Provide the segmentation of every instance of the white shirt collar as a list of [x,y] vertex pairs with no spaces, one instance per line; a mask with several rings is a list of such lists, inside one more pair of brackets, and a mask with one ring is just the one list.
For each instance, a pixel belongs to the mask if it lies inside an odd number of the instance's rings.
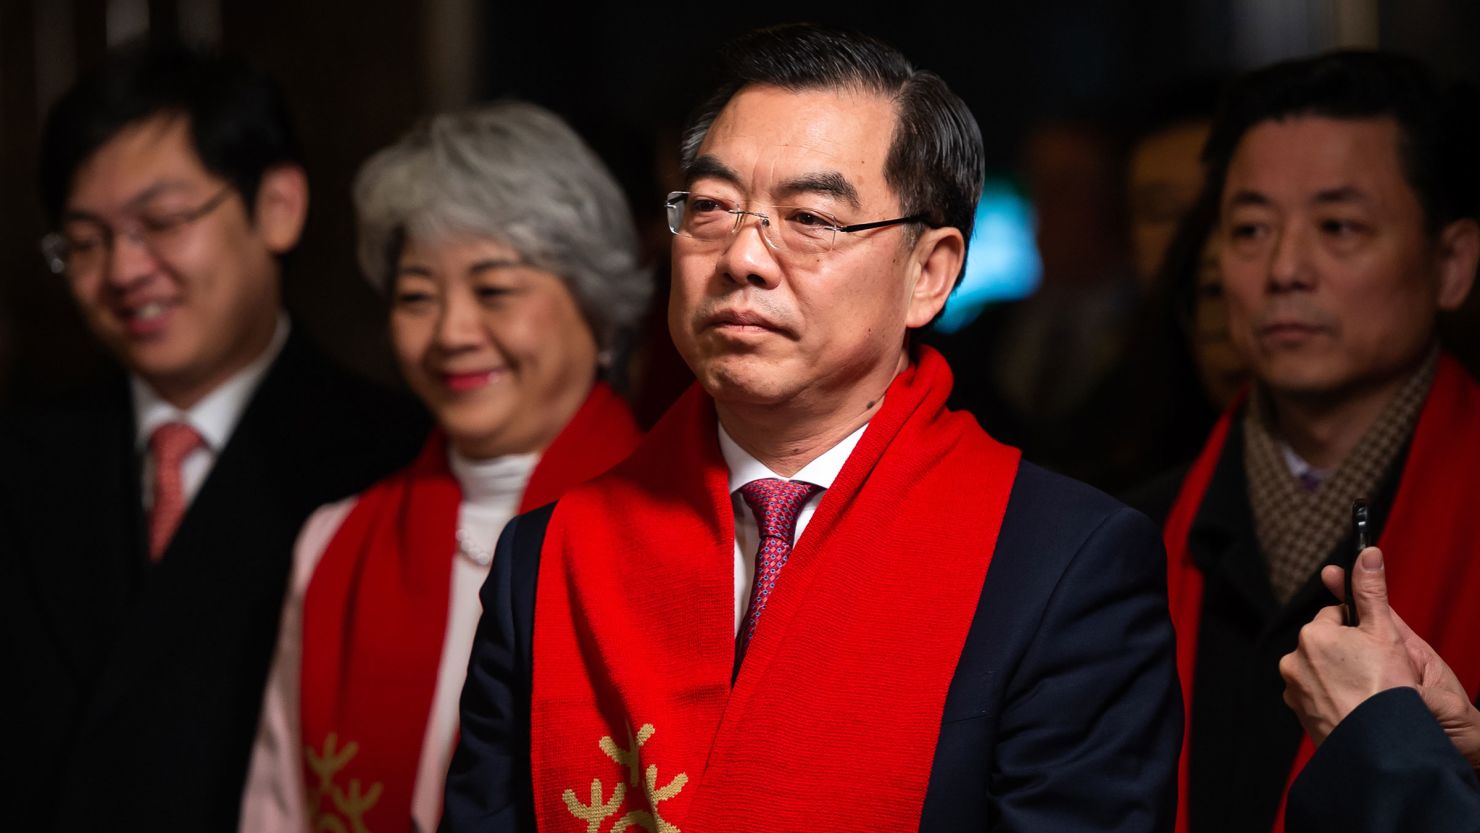
[[183,411],[163,399],[137,375],[129,374],[136,427],[136,447],[142,450],[146,448],[150,437],[159,426],[171,422],[185,422],[195,429],[211,452],[219,453],[231,435],[253,393],[270,365],[280,353],[287,339],[290,327],[286,314],[279,313],[273,337],[261,355],[224,382],[188,410]]
[[1287,444],[1280,440],[1279,445],[1283,461],[1291,475],[1303,483],[1322,484],[1336,472],[1335,467],[1327,468],[1319,468],[1312,465],[1299,455]]
[[868,426],[865,424],[808,463],[792,477],[788,478],[778,475],[739,446],[728,434],[722,424],[718,425],[718,435],[721,452],[729,472],[729,488],[732,493],[748,483],[758,479],[773,478],[811,483],[826,489],[830,488]]

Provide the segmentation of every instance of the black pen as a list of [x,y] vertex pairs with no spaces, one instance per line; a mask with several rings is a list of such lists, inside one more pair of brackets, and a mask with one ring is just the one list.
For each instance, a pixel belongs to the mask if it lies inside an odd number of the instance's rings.
[[1352,521],[1356,544],[1357,557],[1345,572],[1344,581],[1345,609],[1345,624],[1354,627],[1359,625],[1359,617],[1353,597],[1352,576],[1361,552],[1371,545],[1370,540],[1369,513],[1367,501],[1363,498],[1357,498],[1352,504]]

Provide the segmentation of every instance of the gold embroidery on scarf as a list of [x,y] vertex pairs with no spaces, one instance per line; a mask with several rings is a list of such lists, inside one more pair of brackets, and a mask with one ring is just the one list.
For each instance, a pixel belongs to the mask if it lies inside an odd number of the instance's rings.
[[[350,779],[347,790],[342,790],[334,782],[336,777],[358,753],[358,744],[351,741],[338,749],[337,733],[328,733],[322,752],[305,745],[304,751],[309,767],[319,779],[317,785],[310,789],[308,797],[312,820],[311,830],[315,833],[370,833],[363,818],[378,801],[383,791],[383,783],[376,782],[363,792],[360,779]],[[321,807],[324,796],[329,797],[334,809],[326,810]]]
[[610,736],[603,736],[598,742],[598,747],[619,766],[627,769],[627,784],[619,774],[610,798],[604,800],[605,790],[600,779],[593,779],[590,786],[590,804],[581,803],[574,789],[563,790],[562,798],[570,813],[577,819],[586,823],[586,833],[601,833],[601,824],[617,813],[628,794],[628,786],[642,787],[648,810],[632,810],[621,816],[610,829],[610,833],[621,833],[635,827],[651,833],[682,833],[677,826],[662,818],[657,805],[678,795],[688,781],[686,773],[678,773],[666,786],[658,787],[658,765],[648,765],[644,771],[640,762],[640,750],[656,731],[651,723],[642,725],[634,735],[629,725],[627,747],[619,747]]

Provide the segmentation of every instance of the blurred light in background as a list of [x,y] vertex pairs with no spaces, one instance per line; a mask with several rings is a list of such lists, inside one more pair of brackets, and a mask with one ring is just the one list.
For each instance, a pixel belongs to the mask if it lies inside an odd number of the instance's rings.
[[109,0],[106,6],[106,27],[107,41],[110,46],[116,46],[148,34],[150,30],[150,12],[148,0]]
[[975,225],[969,247],[966,272],[934,326],[937,330],[947,333],[955,332],[972,323],[988,303],[1025,298],[1036,289],[1041,278],[1042,266],[1035,242],[1033,209],[1029,202],[1012,183],[1004,179],[987,178],[977,209]]
[[1313,54],[1333,48],[1375,48],[1379,46],[1379,17],[1378,0],[1230,0],[1229,7],[1231,18],[1233,57],[1238,68],[1250,69],[1278,61]]

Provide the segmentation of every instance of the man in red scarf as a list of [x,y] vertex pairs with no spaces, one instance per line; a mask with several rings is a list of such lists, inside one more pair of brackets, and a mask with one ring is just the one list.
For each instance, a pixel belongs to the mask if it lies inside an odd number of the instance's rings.
[[1357,549],[1351,525],[1353,499],[1370,501],[1374,539],[1386,555],[1394,608],[1445,657],[1472,696],[1480,682],[1480,606],[1480,538],[1473,530],[1480,497],[1480,386],[1436,344],[1436,315],[1461,304],[1471,288],[1480,254],[1480,181],[1474,111],[1411,59],[1383,53],[1345,52],[1282,64],[1248,75],[1230,90],[1205,150],[1211,199],[1218,205],[1217,238],[1231,337],[1247,359],[1255,381],[1246,397],[1223,416],[1194,465],[1147,513],[1166,517],[1170,599],[1189,718],[1183,765],[1180,829],[1196,832],[1277,830],[1287,787],[1312,750],[1284,699],[1278,660],[1294,649],[1300,627],[1334,600],[1318,576],[1323,564],[1351,565]]
[[674,270],[669,320],[675,343],[699,380],[624,465],[507,527],[494,562],[463,697],[461,736],[448,781],[442,830],[665,831],[968,829],[1153,831],[1170,829],[1181,721],[1158,535],[1148,520],[1096,492],[1032,466],[944,404],[953,382],[942,358],[908,339],[939,312],[962,269],[982,178],[982,142],[973,116],[943,82],[872,38],[792,25],[746,35],[727,50],[731,80],[705,105],[683,141],[684,190],[668,196]]

